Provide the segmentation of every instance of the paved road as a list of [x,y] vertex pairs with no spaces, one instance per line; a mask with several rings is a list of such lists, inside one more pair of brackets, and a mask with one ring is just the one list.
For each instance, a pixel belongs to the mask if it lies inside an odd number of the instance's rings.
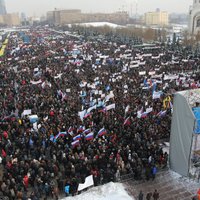
[[155,188],[156,189],[157,189],[160,194],[160,200],[191,200],[192,198],[200,187],[200,183],[198,183],[192,180],[178,176],[177,174],[172,172],[168,170],[159,173],[154,181],[142,182],[138,182],[130,180],[127,182],[123,184],[125,184],[128,191],[132,196],[136,198],[138,195],[140,190],[142,190],[145,195],[145,199],[148,192],[153,192]]

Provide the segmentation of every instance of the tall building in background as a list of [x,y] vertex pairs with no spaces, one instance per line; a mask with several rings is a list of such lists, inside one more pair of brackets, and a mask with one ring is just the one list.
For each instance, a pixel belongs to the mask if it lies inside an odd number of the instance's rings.
[[11,27],[14,26],[19,26],[20,24],[20,18],[18,13],[9,13],[4,15],[3,14],[4,24]]
[[0,15],[5,15],[7,13],[6,10],[5,1],[4,0],[0,0]]
[[17,13],[7,13],[6,10],[5,2],[4,0],[0,0],[0,25],[5,26],[13,27],[14,26],[19,26],[21,24],[19,14]]
[[190,16],[189,25],[189,30],[191,34],[197,34],[200,30],[200,1],[198,0],[193,0],[193,5],[190,7],[189,12],[189,18]]
[[145,24],[148,25],[166,26],[168,25],[169,18],[168,16],[168,12],[162,11],[161,12],[158,8],[155,12],[149,12],[145,13]]

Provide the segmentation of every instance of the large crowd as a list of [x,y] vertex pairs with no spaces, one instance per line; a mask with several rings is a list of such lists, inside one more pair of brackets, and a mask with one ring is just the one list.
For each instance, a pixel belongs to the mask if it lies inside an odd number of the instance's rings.
[[114,181],[119,181],[121,176],[133,173],[134,179],[139,180],[144,176],[146,180],[154,179],[158,170],[167,166],[168,154],[161,149],[160,142],[169,139],[171,120],[171,115],[173,111],[173,94],[177,91],[200,87],[199,59],[191,56],[191,52],[184,53],[180,50],[174,51],[165,46],[157,45],[149,46],[142,45],[134,47],[130,45],[107,40],[103,38],[93,40],[82,37],[58,33],[48,29],[44,29],[20,31],[10,33],[5,55],[0,58],[0,93],[0,115],[1,123],[0,130],[1,172],[0,191],[1,195],[10,199],[21,199],[25,200],[29,198],[33,200],[53,198],[58,199],[61,192],[71,196],[76,195],[79,183],[83,183],[88,175],[93,175],[95,186]]

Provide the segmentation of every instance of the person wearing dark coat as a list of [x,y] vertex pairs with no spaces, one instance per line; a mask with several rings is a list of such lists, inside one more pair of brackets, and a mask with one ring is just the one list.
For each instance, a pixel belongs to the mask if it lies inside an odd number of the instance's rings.
[[144,195],[142,191],[141,190],[138,196],[138,200],[143,200]]
[[151,200],[152,194],[150,191],[148,194],[147,192],[146,199],[147,200]]
[[158,200],[159,198],[159,194],[155,188],[155,190],[153,194],[153,198],[154,200]]

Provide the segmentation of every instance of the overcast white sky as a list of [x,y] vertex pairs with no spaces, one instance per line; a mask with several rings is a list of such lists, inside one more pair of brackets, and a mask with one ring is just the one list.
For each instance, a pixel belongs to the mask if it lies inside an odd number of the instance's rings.
[[167,12],[187,13],[189,8],[193,1],[192,0],[5,0],[8,13],[9,12],[23,12],[30,16],[30,15],[41,16],[42,14],[46,14],[46,11],[51,10],[55,8],[60,8],[67,9],[76,8],[80,9],[84,12],[113,12],[121,10],[125,10],[129,12],[131,11],[131,4],[132,6],[132,13],[136,13],[135,2],[137,1],[138,7],[138,13],[142,14],[147,11],[152,11],[159,7],[162,10],[169,11]]

